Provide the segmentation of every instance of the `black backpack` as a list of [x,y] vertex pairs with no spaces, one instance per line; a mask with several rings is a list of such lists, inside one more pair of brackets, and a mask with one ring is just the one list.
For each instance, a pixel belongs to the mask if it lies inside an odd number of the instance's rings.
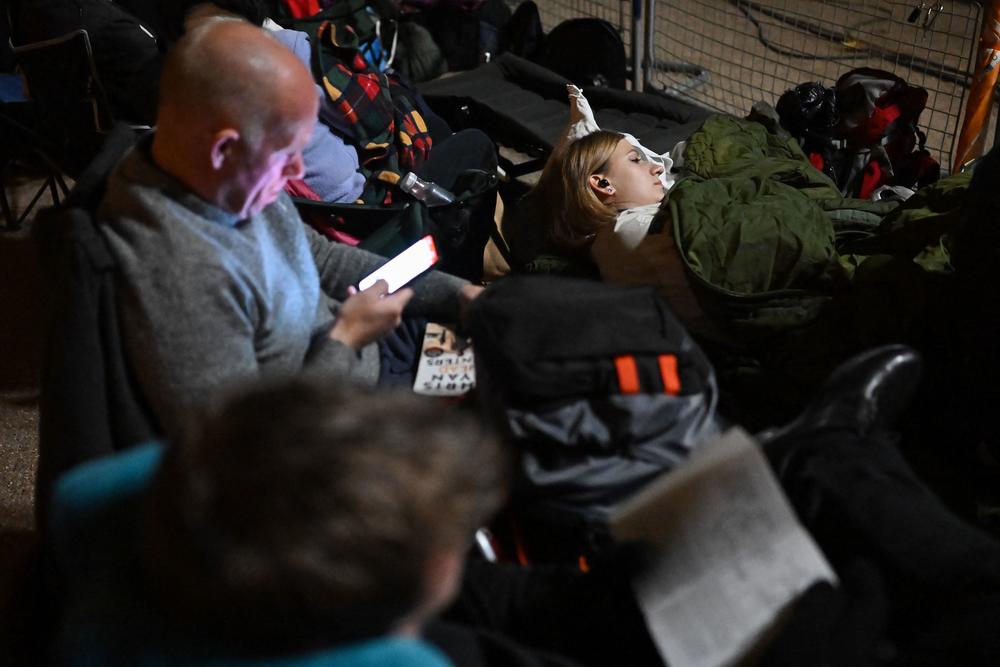
[[523,275],[506,277],[488,287],[472,304],[467,321],[476,349],[478,387],[522,455],[513,499],[519,514],[544,525],[547,536],[562,527],[576,546],[593,546],[605,540],[607,511],[658,475],[683,462],[694,447],[718,435],[720,428],[716,415],[717,388],[713,369],[702,351],[653,289],[624,287],[561,276]]
[[545,37],[538,62],[545,67],[561,75],[580,87],[599,86],[625,90],[627,75],[627,58],[622,38],[617,29],[606,20],[594,18],[577,18],[564,21],[551,30]]

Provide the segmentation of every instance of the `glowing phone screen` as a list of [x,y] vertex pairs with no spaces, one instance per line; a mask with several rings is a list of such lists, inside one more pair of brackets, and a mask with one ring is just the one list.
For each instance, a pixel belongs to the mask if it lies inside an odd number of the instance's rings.
[[404,286],[416,277],[433,266],[439,259],[433,238],[428,235],[422,238],[359,282],[358,286],[362,291],[373,285],[377,280],[382,279],[388,283],[388,293],[392,293]]

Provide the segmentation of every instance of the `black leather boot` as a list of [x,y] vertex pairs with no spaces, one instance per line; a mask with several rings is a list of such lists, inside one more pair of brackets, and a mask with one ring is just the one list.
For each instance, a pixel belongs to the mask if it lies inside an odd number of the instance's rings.
[[888,345],[869,350],[856,355],[837,367],[821,387],[817,395],[796,419],[783,427],[758,434],[758,438],[780,477],[788,463],[789,455],[809,439],[810,434],[837,430],[849,431],[862,438],[891,426],[903,411],[918,386],[923,366],[919,353],[905,345]]

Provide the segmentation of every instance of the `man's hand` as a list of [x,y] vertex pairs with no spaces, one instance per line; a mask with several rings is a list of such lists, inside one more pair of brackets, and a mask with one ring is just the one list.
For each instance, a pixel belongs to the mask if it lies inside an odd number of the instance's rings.
[[334,325],[329,333],[329,337],[359,351],[366,345],[401,325],[402,311],[413,295],[413,291],[408,288],[401,289],[391,295],[387,294],[388,284],[383,280],[378,280],[375,284],[359,293],[353,287],[349,288],[349,296],[342,304]]

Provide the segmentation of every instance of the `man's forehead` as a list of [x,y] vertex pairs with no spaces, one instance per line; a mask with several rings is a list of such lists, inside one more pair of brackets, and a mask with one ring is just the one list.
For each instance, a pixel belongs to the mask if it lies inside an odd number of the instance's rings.
[[304,146],[311,136],[317,121],[316,117],[287,121],[275,121],[266,129],[271,147],[276,150],[281,150]]

